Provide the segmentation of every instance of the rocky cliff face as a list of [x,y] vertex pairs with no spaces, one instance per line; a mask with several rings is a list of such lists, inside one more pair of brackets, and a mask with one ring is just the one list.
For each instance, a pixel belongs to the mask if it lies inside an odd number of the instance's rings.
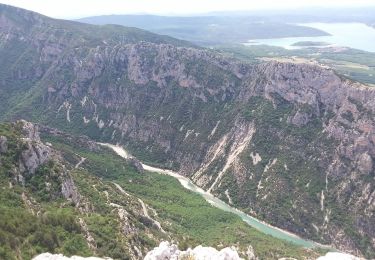
[[8,148],[8,142],[6,137],[4,136],[0,136],[0,153],[3,154],[7,152]]
[[[17,133],[17,138],[12,141],[11,150],[8,149],[8,138],[3,135],[0,139],[1,154],[10,161],[9,162],[14,164],[10,167],[10,173],[13,178],[13,182],[21,184],[22,186],[29,185],[29,181],[33,179],[37,175],[41,175],[40,169],[43,167],[47,167],[47,165],[56,163],[59,164],[62,159],[60,154],[44,143],[40,139],[38,126],[26,121],[22,120],[15,123],[13,123],[11,127],[12,131]],[[59,167],[55,174],[57,178],[54,177],[46,173],[45,176],[40,176],[45,179],[45,183],[44,188],[38,187],[42,189],[46,188],[45,192],[56,193],[52,196],[63,196],[67,199],[72,199],[75,203],[79,203],[79,194],[73,181],[67,170],[63,167]],[[52,185],[49,181],[58,182],[52,184],[57,185],[57,190],[51,189]]]
[[19,165],[18,167],[21,175],[33,175],[38,168],[52,158],[51,153],[52,153],[51,148],[41,142],[39,136],[38,130],[36,126],[31,123],[25,121],[21,121],[22,127],[23,141],[25,148],[21,153],[19,160]]
[[[60,120],[72,125],[83,124],[87,134],[99,139],[124,143],[146,159],[179,169],[181,173],[191,176],[199,185],[233,203],[281,226],[316,239],[333,242],[337,246],[357,252],[356,239],[338,235],[353,229],[366,237],[366,246],[373,247],[372,238],[374,234],[369,225],[373,221],[374,171],[373,163],[374,153],[374,89],[340,78],[333,71],[309,65],[297,65],[285,63],[269,63],[257,66],[251,66],[232,61],[205,51],[147,43],[119,47],[98,49],[86,57],[81,68],[70,62],[72,58],[63,58],[63,64],[72,69],[73,82],[67,84],[57,80],[62,85],[44,95],[47,104],[62,104],[49,112],[57,113]],[[351,212],[368,212],[367,216],[345,219],[347,227],[337,227],[348,205]],[[45,76],[52,83],[62,71],[58,66],[53,73]],[[260,159],[259,165],[251,158],[251,154]],[[294,190],[295,196],[291,197],[285,190]],[[338,210],[330,208],[337,203],[341,206]],[[332,224],[332,218],[338,222]]]
[[[2,239],[0,259],[11,259],[15,258],[30,259],[36,255],[39,250],[69,254],[111,255],[115,258],[142,259],[145,253],[151,249],[149,243],[156,243],[162,237],[171,235],[163,230],[160,224],[156,219],[156,212],[140,199],[125,192],[118,184],[110,182],[104,182],[83,168],[85,159],[69,150],[60,149],[42,141],[40,137],[40,132],[53,138],[63,138],[66,144],[73,142],[80,145],[80,149],[103,152],[103,148],[86,137],[73,137],[60,131],[21,120],[14,123],[0,123],[0,169],[1,221],[0,232]],[[122,162],[122,167],[136,167],[136,161],[131,161],[128,166],[126,162]],[[45,254],[36,259],[54,258],[59,257],[49,254]],[[111,230],[110,237],[103,241],[102,235]],[[142,240],[143,236],[148,238],[147,244]],[[108,249],[109,245],[117,250]],[[99,221],[105,219],[104,223]]]
[[[123,29],[112,31],[84,25],[60,24],[53,20],[38,22],[36,17],[31,24],[37,33],[24,37],[23,26],[11,19],[3,7],[0,20],[1,52],[12,50],[18,61],[10,72],[2,76],[0,90],[5,92],[9,83],[20,86],[28,93],[19,104],[11,104],[19,95],[16,87],[7,94],[11,96],[4,108],[6,117],[25,117],[77,133],[84,133],[95,139],[125,144],[132,152],[142,159],[173,168],[190,177],[200,186],[248,212],[279,226],[313,239],[359,254],[373,255],[375,244],[375,231],[371,223],[375,223],[375,163],[375,89],[344,79],[331,70],[312,65],[273,62],[256,65],[245,64],[209,51],[190,47],[183,44],[149,34],[145,35],[124,33]],[[26,61],[22,53],[34,56],[33,67],[20,66],[20,61]],[[49,33],[54,37],[42,38],[45,23],[50,24]],[[89,32],[99,30],[96,38],[90,38]],[[43,47],[30,50],[22,44]],[[35,83],[28,86],[25,79]]]

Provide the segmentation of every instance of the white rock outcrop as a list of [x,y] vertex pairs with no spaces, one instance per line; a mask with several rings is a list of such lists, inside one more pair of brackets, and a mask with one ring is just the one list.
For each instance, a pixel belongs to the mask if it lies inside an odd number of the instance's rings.
[[317,258],[317,260],[363,260],[363,258],[359,258],[355,256],[343,253],[333,252],[329,252],[324,256],[320,256],[322,257]]
[[0,136],[0,154],[2,153],[6,153],[8,150],[8,141],[6,137],[4,136]]
[[[240,258],[235,248],[231,248],[227,247],[219,251],[214,248],[210,247],[197,246],[193,249],[189,249],[185,251],[180,251],[176,245],[166,241],[160,243],[160,245],[149,252],[143,260],[180,260],[184,259],[191,260],[243,260],[243,258]],[[84,257],[77,256],[67,257],[60,254],[43,253],[33,258],[32,260],[113,260],[112,258]],[[336,252],[329,252],[325,255],[317,258],[316,260],[363,260],[365,259],[348,254]],[[248,251],[248,259],[257,259],[254,254],[254,253],[251,247],[251,255]],[[295,258],[281,258],[278,260],[290,260]]]
[[83,257],[77,256],[67,257],[60,254],[43,253],[33,258],[32,260],[112,260],[111,258],[107,258],[89,257]]
[[147,254],[144,260],[176,260],[183,259],[206,260],[241,260],[237,252],[234,248],[230,248],[228,247],[223,249],[219,251],[214,248],[210,247],[197,246],[193,249],[189,249],[185,251],[180,251],[176,245],[168,242],[161,242],[159,246],[155,248]]

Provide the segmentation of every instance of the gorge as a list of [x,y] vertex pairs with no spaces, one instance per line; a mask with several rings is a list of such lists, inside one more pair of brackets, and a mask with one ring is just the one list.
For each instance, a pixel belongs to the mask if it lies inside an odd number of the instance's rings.
[[[125,217],[122,213],[126,205],[119,206],[119,198],[106,204],[103,190],[112,194],[119,190],[112,184],[117,178],[130,177],[123,184],[135,193],[147,179],[136,173],[137,165],[131,162],[125,166],[91,142],[119,144],[144,163],[145,170],[172,169],[167,173],[181,180],[190,190],[197,191],[221,209],[229,210],[254,225],[261,226],[264,231],[308,247],[315,243],[326,244],[345,252],[369,258],[375,257],[375,106],[375,88],[349,79],[328,67],[315,64],[274,61],[252,63],[236,59],[227,54],[197,46],[188,42],[134,28],[111,25],[96,26],[70,21],[53,19],[33,12],[0,4],[0,121],[24,119],[58,130],[49,130],[47,141],[63,150],[63,165],[77,166],[74,171],[87,171],[86,179],[101,187],[99,191],[85,186],[85,181],[77,174],[89,203],[80,210],[90,216],[101,209],[111,215],[115,210],[121,224]],[[166,236],[144,212],[142,203],[136,198],[129,198],[131,226],[123,226],[127,238],[137,237],[120,249],[122,253],[128,250],[129,255],[140,258],[158,242],[178,229],[172,226]],[[101,246],[104,242],[90,244],[90,248],[102,256],[109,252],[117,257],[120,253]],[[298,235],[300,239],[266,227],[262,222]],[[168,211],[165,222],[180,219]],[[76,136],[83,146],[77,147],[67,141],[74,140]],[[100,160],[99,156],[110,159],[118,168]],[[81,224],[86,238],[90,238],[90,229]],[[258,247],[266,256],[281,256]],[[4,164],[8,166],[4,172],[4,181],[13,164]],[[56,133],[65,140],[54,143],[56,136],[50,133]],[[106,223],[115,220],[105,215],[101,220]],[[134,230],[144,230],[140,239]],[[170,182],[160,177],[156,183]],[[141,196],[151,196],[142,189]],[[183,237],[180,232],[178,239],[186,242]],[[256,217],[261,222],[255,222],[250,216]],[[203,237],[195,235],[195,242]],[[79,198],[73,192],[70,198]],[[94,199],[100,197],[100,206]],[[164,198],[158,193],[157,198]]]

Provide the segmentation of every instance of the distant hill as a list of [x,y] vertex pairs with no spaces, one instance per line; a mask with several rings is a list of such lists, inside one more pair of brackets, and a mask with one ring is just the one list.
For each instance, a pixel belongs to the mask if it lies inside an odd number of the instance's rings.
[[246,11],[213,12],[206,14],[208,16],[225,17],[262,17],[270,21],[286,23],[322,22],[358,22],[367,23],[370,21],[374,21],[375,5],[362,7],[332,7],[298,8],[291,10],[268,10]]
[[108,15],[104,16],[89,17],[80,19],[78,21],[87,23],[100,25],[109,24],[117,24],[127,26],[136,27],[151,31],[155,33],[166,35],[204,45],[211,45],[227,43],[238,43],[245,42],[251,39],[287,37],[312,36],[320,36],[329,35],[325,32],[314,28],[303,26],[288,24],[279,21],[276,22],[256,16],[241,16],[237,17],[223,16],[180,17],[155,16],[151,15]]

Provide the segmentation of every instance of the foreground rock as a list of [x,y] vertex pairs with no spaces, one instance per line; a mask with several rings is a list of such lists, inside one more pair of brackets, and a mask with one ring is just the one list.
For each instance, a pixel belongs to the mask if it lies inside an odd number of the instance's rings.
[[[177,260],[182,259],[205,260],[243,260],[243,258],[240,258],[235,248],[231,247],[232,248],[227,247],[219,251],[214,248],[210,247],[197,246],[193,249],[188,249],[185,251],[180,251],[176,245],[165,241],[166,242],[161,242],[159,246],[155,248],[147,254],[144,260]],[[321,256],[315,260],[364,260],[363,258],[359,258],[355,256],[349,254],[334,252],[328,252],[325,256]],[[254,254],[253,250],[248,250],[246,259],[253,260],[258,259]],[[282,258],[285,259],[293,259],[291,258]],[[249,249],[253,247],[250,246]]]
[[[195,260],[243,260],[243,258],[240,258],[235,248],[231,248],[227,247],[219,251],[214,248],[210,247],[197,246],[193,249],[188,249],[185,251],[180,251],[177,246],[166,241],[160,243],[160,245],[152,250],[145,256],[144,260],[180,260],[184,259]],[[58,254],[43,253],[33,258],[33,260],[112,260],[111,258],[83,257],[76,256],[68,257]],[[329,252],[325,255],[317,258],[316,260],[364,260],[364,258],[359,258],[355,256],[343,253],[333,252]],[[248,250],[246,259],[250,260],[254,260],[258,259],[254,254],[252,249],[250,253]],[[287,258],[282,258],[283,260],[288,259],[295,259],[286,257]]]
[[341,253],[334,252],[330,252],[323,256],[320,257],[316,260],[361,260],[361,259],[363,260],[363,258],[359,258],[352,255]]
[[43,253],[33,258],[33,260],[111,260],[111,258],[106,258],[88,257],[83,257],[77,256],[67,257],[60,254]]
[[145,260],[162,260],[167,259],[174,260],[183,259],[206,260],[239,260],[241,259],[235,249],[227,247],[219,251],[214,248],[210,247],[206,247],[198,246],[193,249],[189,249],[185,251],[180,251],[176,245],[168,242],[161,242],[159,246],[155,248],[146,255]]

